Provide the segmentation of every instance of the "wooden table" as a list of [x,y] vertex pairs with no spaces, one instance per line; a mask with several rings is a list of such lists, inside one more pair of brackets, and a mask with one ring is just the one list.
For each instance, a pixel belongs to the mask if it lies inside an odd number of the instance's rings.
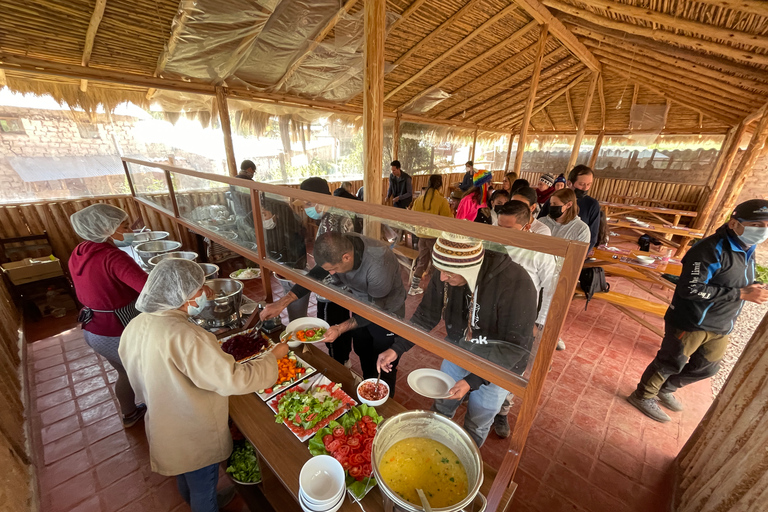
[[643,216],[647,216],[663,223],[670,222],[670,219],[662,217],[662,215],[671,216],[671,224],[676,227],[679,223],[682,217],[689,217],[693,218],[697,217],[698,213],[694,211],[683,210],[661,207],[635,205],[601,201],[600,204],[605,211],[607,217],[623,217],[632,214],[637,214]]
[[656,204],[656,205],[661,204],[672,206],[697,207],[697,203],[672,200],[667,200],[625,195],[618,195],[614,194],[608,199],[615,200],[631,201],[633,204],[640,203],[648,203],[649,205]]
[[689,243],[695,238],[702,238],[705,236],[703,232],[687,228],[655,223],[643,223],[647,225],[640,225],[629,221],[612,219],[607,222],[608,228],[625,228],[633,230],[641,234],[652,234],[676,235],[682,237],[679,243],[662,238],[657,238],[662,244],[676,248],[675,256],[681,256],[685,251]]
[[[305,462],[311,458],[306,442],[300,442],[286,426],[275,422],[275,413],[255,394],[230,397],[230,416],[243,434],[254,446],[259,455],[263,480],[261,485],[262,491],[277,512],[302,512],[298,500],[300,471]],[[297,355],[333,381],[342,384],[342,389],[357,401],[354,379],[349,370],[319,349],[311,345],[304,345],[305,351]],[[380,488],[376,485],[361,502],[366,512],[385,512]],[[408,410],[392,398],[382,405],[375,409],[384,419]],[[480,491],[487,496],[497,471],[486,464],[484,468],[484,481]],[[361,511],[348,495],[340,510],[344,512]],[[516,486],[512,485],[504,497],[499,510],[503,510],[511,499]]]

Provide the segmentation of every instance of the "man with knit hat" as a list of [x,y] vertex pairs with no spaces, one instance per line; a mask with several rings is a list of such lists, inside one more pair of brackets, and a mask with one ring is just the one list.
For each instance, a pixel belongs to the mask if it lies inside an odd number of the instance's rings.
[[[444,318],[447,341],[519,374],[525,371],[533,340],[533,329],[537,313],[537,296],[533,283],[525,270],[510,259],[504,247],[489,243],[487,251],[482,241],[459,235],[443,233],[434,246],[432,257],[435,268],[421,301],[410,322],[429,332]],[[470,393],[464,427],[480,447],[484,443],[496,415],[509,392],[445,359],[440,368],[456,380],[456,384],[449,392],[452,398],[435,401],[434,410],[452,418],[466,393]],[[383,351],[378,360],[378,368],[389,373],[391,364],[414,344],[397,337],[390,350]]]
[[756,199],[739,204],[733,211],[730,219],[713,234],[694,245],[682,259],[683,268],[670,305],[665,316],[665,335],[657,355],[645,370],[635,391],[626,399],[646,415],[659,422],[668,422],[671,418],[659,408],[659,404],[672,411],[681,412],[684,406],[672,393],[681,387],[710,377],[718,373],[720,361],[726,353],[729,335],[745,301],[761,304],[768,302],[768,291],[763,284],[755,282],[755,251],[758,244],[768,240],[768,200]]

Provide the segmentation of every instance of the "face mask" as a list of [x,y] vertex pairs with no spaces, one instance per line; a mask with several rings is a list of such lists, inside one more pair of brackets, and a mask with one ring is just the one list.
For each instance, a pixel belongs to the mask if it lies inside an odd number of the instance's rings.
[[574,189],[574,193],[575,193],[577,199],[580,199],[586,195],[587,195],[587,192],[583,190],[579,189]]
[[742,243],[749,247],[753,246],[768,240],[768,228],[748,226],[744,226],[744,230],[743,234],[738,236],[738,237]]
[[112,240],[116,247],[128,247],[132,245],[124,240],[120,240],[113,238],[112,239]]
[[187,312],[189,316],[193,317],[198,315],[204,310],[208,303],[208,300],[205,292],[195,299],[197,307],[190,305],[187,306]]
[[556,206],[552,205],[550,205],[549,212],[549,216],[553,219],[557,220],[556,219],[560,218],[563,214],[563,206],[561,205]]
[[263,220],[263,225],[264,229],[270,230],[275,228],[276,227],[276,223],[273,216],[271,218],[267,220]]
[[306,207],[304,210],[307,215],[308,216],[312,219],[316,220],[320,220],[323,216],[319,213],[318,213],[315,207]]

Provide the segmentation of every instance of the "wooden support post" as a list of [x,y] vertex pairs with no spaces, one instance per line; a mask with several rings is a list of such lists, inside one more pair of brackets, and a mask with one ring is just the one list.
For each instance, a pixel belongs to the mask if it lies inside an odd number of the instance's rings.
[[566,168],[566,172],[570,171],[575,165],[578,158],[580,148],[590,111],[592,101],[600,73],[594,72],[588,88],[577,131],[571,155],[568,164]]
[[473,136],[473,140],[469,159],[473,161],[475,160],[476,148],[478,130],[475,128]]
[[392,154],[393,160],[399,160],[400,137],[400,133],[401,115],[399,111],[396,116],[394,121],[393,134],[393,139]]
[[742,190],[747,178],[759,156],[763,153],[768,132],[768,104],[763,109],[763,114],[754,130],[753,135],[747,148],[743,155],[738,167],[734,170],[733,176],[729,185],[725,192],[718,212],[713,218],[707,232],[709,234],[728,219]]
[[364,31],[365,35],[364,64],[363,130],[364,140],[364,197],[366,202],[377,204],[382,204],[383,200],[382,160],[384,99],[384,57],[386,14],[386,0],[364,0]]
[[509,136],[509,140],[507,156],[505,165],[504,170],[505,173],[509,172],[509,166],[515,137],[514,133],[510,133]]
[[540,30],[537,53],[534,63],[534,67],[530,83],[529,95],[520,131],[513,171],[519,174],[521,169],[524,150],[526,142],[528,129],[532,112],[534,107],[543,59],[544,52],[548,37],[548,25],[542,25]]
[[237,167],[232,140],[230,119],[228,110],[226,90],[222,87],[216,87],[216,99],[220,122],[224,138],[225,149],[228,169],[231,176],[237,176],[238,172]]
[[601,130],[597,138],[590,157],[588,164],[590,168],[594,169],[601,147],[604,138],[605,132],[604,130]]
[[747,126],[744,121],[731,130],[723,145],[717,167],[714,169],[712,174],[714,179],[710,181],[709,191],[693,224],[694,229],[705,229],[711,220],[712,214],[718,199],[725,186],[728,174],[738,152],[740,142]]

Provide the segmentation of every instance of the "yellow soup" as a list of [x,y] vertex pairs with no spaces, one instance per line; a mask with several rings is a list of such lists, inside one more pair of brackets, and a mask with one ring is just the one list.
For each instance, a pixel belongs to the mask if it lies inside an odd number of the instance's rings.
[[454,452],[440,442],[426,438],[407,438],[396,443],[383,455],[379,469],[385,483],[402,498],[421,507],[421,502],[416,489],[422,489],[432,508],[442,508],[452,506],[464,499],[468,493],[468,479],[465,469]]

